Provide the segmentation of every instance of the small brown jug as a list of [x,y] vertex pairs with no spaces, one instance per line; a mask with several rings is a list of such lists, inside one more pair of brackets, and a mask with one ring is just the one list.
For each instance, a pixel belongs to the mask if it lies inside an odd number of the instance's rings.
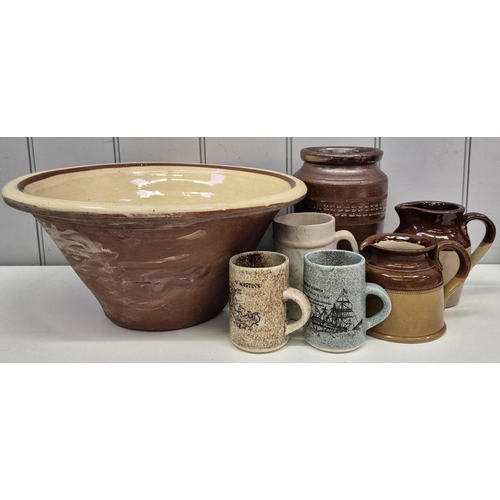
[[[482,258],[490,248],[496,236],[495,224],[485,215],[475,212],[465,213],[465,207],[459,204],[439,201],[415,201],[396,205],[395,209],[400,219],[400,223],[394,233],[410,233],[428,237],[436,242],[445,240],[459,242],[471,256],[471,267],[475,266]],[[446,251],[440,254],[440,260],[443,267],[444,285],[448,283],[457,272],[459,265],[459,261],[456,252]],[[471,243],[466,226],[473,220],[481,220],[487,229],[481,242],[475,250],[471,253]],[[446,303],[446,307],[455,306],[459,301],[463,287],[463,285],[451,294]]]
[[[446,329],[444,318],[445,303],[449,296],[461,285],[468,275],[471,265],[469,254],[459,243],[452,241],[435,242],[426,237],[409,234],[386,233],[369,237],[362,243],[360,250],[366,259],[367,281],[378,284],[386,290],[392,302],[392,311],[386,319],[367,332],[371,336],[384,340],[405,343],[419,343],[434,340],[443,335]],[[458,254],[459,268],[456,274],[445,287],[439,257],[443,250],[453,250]],[[367,300],[367,315],[375,314],[382,307],[376,298],[370,296]]]

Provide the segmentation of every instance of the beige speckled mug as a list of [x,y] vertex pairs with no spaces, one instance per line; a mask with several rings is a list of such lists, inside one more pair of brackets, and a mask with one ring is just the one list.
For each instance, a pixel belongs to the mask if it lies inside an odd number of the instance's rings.
[[[232,342],[241,349],[249,352],[262,353],[274,351],[284,346],[289,341],[289,334],[301,327],[307,322],[310,316],[311,308],[307,298],[301,291],[288,287],[289,275],[289,260],[287,256],[276,252],[260,251],[239,254],[232,257],[229,262],[230,310],[230,337]],[[298,321],[287,322],[286,314],[286,300],[293,300],[299,305],[302,315]]]

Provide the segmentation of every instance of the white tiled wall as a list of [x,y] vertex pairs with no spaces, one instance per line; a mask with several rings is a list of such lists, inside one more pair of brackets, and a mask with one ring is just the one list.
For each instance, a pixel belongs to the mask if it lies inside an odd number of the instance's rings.
[[390,232],[396,229],[399,224],[399,219],[393,207],[397,204],[408,201],[427,200],[440,200],[458,203],[462,203],[462,189],[464,174],[464,159],[466,138],[381,138],[380,148],[385,152],[380,165],[389,178],[389,188],[385,226],[385,231]]
[[[498,230],[500,230],[500,138],[475,138],[471,140],[470,151],[470,168],[468,176],[466,200],[467,211],[483,213],[493,220]],[[473,246],[479,242],[484,234],[484,226],[481,222],[473,221],[469,224],[469,234],[473,242]],[[488,263],[500,263],[500,236],[497,236],[499,241],[495,242],[481,262]]]
[[[313,138],[215,138],[132,138],[0,138],[0,186],[14,178],[31,172],[66,166],[100,163],[138,161],[164,161],[201,162],[249,166],[294,174],[301,166],[300,149],[309,146],[349,145],[381,147],[385,152],[380,166],[389,176],[389,194],[385,231],[393,231],[399,223],[393,207],[397,203],[422,199],[450,201],[464,204],[468,210],[484,213],[500,227],[500,204],[497,200],[500,183],[500,138],[388,138],[384,137],[344,138],[327,137]],[[31,215],[17,211],[0,202],[0,265],[13,265],[66,264],[62,255]],[[500,243],[496,241],[482,263],[500,263]],[[474,247],[480,240],[484,231],[482,223],[472,222],[469,229]],[[272,236],[269,230],[261,243],[260,248],[271,248]]]
[[206,138],[205,142],[206,146],[206,163],[248,166],[250,167],[267,169],[287,173],[286,138],[213,138]]
[[126,138],[119,138],[117,142],[118,144],[119,157],[117,161],[125,162],[146,161],[172,161],[194,163],[199,163],[204,160],[200,157],[200,138]]
[[[2,199],[0,203],[0,265],[40,265],[36,220],[30,215],[13,209],[5,204]],[[30,173],[30,161],[28,151],[28,142],[26,138],[0,138],[0,182],[2,186],[14,178]]]

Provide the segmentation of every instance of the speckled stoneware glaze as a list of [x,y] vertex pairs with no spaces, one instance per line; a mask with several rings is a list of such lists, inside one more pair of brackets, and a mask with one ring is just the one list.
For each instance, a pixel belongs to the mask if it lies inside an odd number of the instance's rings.
[[[461,244],[453,241],[443,241],[436,243],[427,237],[410,234],[387,233],[369,237],[362,243],[360,250],[367,260],[367,279],[382,286],[391,298],[392,312],[384,321],[369,330],[368,334],[379,339],[403,343],[418,343],[432,341],[442,336],[446,329],[444,314],[446,300],[466,279],[470,270],[470,256]],[[445,287],[440,259],[441,251],[452,250],[456,252],[460,263],[458,272]],[[367,308],[369,312],[376,312],[380,306],[372,299],[368,297]]]
[[[467,251],[471,257],[471,267],[475,266],[487,252],[495,240],[496,230],[494,223],[486,215],[475,212],[465,213],[465,207],[456,203],[437,201],[414,201],[396,205],[395,209],[400,219],[400,225],[395,229],[394,233],[409,233],[427,237],[435,242],[444,241],[454,241],[462,245]],[[459,268],[459,258],[455,252],[444,250],[440,255],[440,261],[443,268],[443,277],[445,286],[455,276]],[[485,227],[485,233],[482,240],[472,253],[471,249],[471,243],[468,233],[467,227],[470,221],[481,221]],[[446,307],[451,307],[458,304],[463,288],[463,283],[449,297],[446,302]]]
[[108,318],[122,327],[144,330],[168,330],[184,328],[206,321],[220,312],[228,301],[228,261],[232,255],[254,249],[280,209],[292,205],[306,194],[306,185],[290,176],[265,170],[217,165],[166,163],[125,163],[74,167],[41,172],[18,178],[4,187],[2,194],[6,203],[17,209],[32,213],[55,242],[75,271],[96,297]]
[[[365,273],[365,260],[363,256],[353,252],[341,250],[320,250],[306,254],[304,264],[304,292],[310,301],[312,310],[311,317],[304,330],[305,339],[310,344],[318,349],[331,352],[347,352],[359,348],[366,340],[366,331],[384,320],[391,312],[391,302],[387,293],[378,285],[366,282]],[[366,318],[366,298],[370,295],[376,295],[382,302],[382,309],[370,317]]]
[[[328,147],[310,147],[302,149],[300,154],[304,164],[294,175],[306,183],[308,190],[306,197],[294,207],[294,212],[323,212],[335,216],[337,229],[350,230],[359,245],[368,236],[383,232],[388,190],[388,176],[378,167],[383,155],[382,149],[366,147]],[[338,245],[338,249],[350,249],[342,242]]]
[[[331,215],[323,213],[312,213],[294,213],[277,216],[273,221],[274,251],[288,255],[290,263],[289,285],[303,291],[303,282],[304,256],[309,252],[321,249],[335,249],[340,241],[346,240],[352,251],[358,252],[359,250],[357,242],[351,232],[344,230],[335,231],[335,218]],[[287,308],[290,319],[297,319],[301,315],[294,303],[290,303]]]
[[[248,252],[233,256],[230,260],[230,337],[233,344],[243,350],[256,353],[262,353],[274,351],[284,346],[289,341],[289,334],[303,326],[309,318],[311,310],[309,302],[303,293],[296,289],[289,287],[289,260],[287,256],[276,252],[258,251]],[[298,321],[288,322],[286,315],[286,304],[288,300],[294,301],[298,304],[302,315]]]

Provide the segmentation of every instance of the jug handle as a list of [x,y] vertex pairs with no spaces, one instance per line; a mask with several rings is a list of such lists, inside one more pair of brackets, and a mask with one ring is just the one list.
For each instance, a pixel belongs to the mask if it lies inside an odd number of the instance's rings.
[[437,265],[442,269],[442,266],[439,259],[439,255],[441,251],[446,249],[455,251],[459,258],[459,268],[456,274],[444,288],[444,303],[446,304],[448,298],[466,279],[472,267],[471,258],[468,253],[462,245],[453,241],[442,241],[437,244],[433,254],[433,258]]
[[470,212],[462,215],[462,230],[467,234],[468,234],[466,226],[471,220],[479,220],[483,222],[486,227],[486,232],[481,242],[471,255],[471,267],[474,267],[482,258],[490,248],[495,239],[496,233],[496,229],[493,221],[483,214],[474,212]]

